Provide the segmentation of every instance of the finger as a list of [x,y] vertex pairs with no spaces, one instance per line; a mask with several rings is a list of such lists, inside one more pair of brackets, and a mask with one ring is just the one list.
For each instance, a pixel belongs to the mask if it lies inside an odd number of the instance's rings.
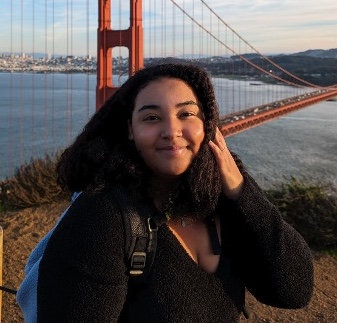
[[219,147],[220,151],[224,151],[227,147],[225,140],[220,130],[219,129],[218,127],[216,130],[216,132],[214,140],[215,144]]
[[223,153],[227,152],[228,150],[226,145],[220,147],[219,144],[215,143],[215,141],[209,141],[209,146],[211,149],[216,158],[219,158],[220,161],[222,157],[221,157]]
[[[224,194],[228,197],[232,199],[236,199],[240,194],[243,183],[243,177],[235,162],[226,145],[225,146],[225,150],[221,151],[218,144],[213,141],[209,141],[209,146],[212,151],[219,168],[223,190]],[[223,145],[225,142],[223,140]]]

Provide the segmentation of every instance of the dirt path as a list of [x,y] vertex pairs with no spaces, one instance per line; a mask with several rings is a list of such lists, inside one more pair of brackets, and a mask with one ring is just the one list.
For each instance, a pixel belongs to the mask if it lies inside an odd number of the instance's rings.
[[[67,203],[64,203],[27,209],[17,212],[0,213],[0,225],[4,231],[3,272],[3,285],[13,288],[17,288],[22,280],[24,267],[28,256],[38,242],[50,228],[54,225],[62,211],[66,208]],[[327,256],[321,257],[315,254],[315,290],[314,295],[310,304],[307,308],[300,310],[288,310],[276,309],[259,303],[250,295],[247,296],[247,304],[251,314],[249,321],[243,318],[242,322],[253,323],[289,323],[293,322],[302,323],[337,323],[337,259]],[[15,296],[7,293],[3,293],[2,322],[6,323],[17,322],[24,322],[20,310],[15,301]]]

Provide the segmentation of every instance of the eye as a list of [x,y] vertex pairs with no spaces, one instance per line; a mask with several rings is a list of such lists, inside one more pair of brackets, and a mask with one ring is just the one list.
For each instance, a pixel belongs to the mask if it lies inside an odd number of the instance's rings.
[[180,115],[181,118],[186,118],[197,115],[193,112],[188,111],[188,113],[186,110],[184,113],[183,111]]
[[160,118],[158,116],[154,115],[147,115],[149,116],[145,116],[142,120],[142,121],[147,122],[154,122],[159,120]]

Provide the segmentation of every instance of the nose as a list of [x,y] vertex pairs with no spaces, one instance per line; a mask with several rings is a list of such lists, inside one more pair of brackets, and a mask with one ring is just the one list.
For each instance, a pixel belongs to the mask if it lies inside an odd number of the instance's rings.
[[174,138],[182,136],[182,126],[180,121],[176,118],[167,118],[162,124],[162,128],[161,137],[165,139],[174,139]]

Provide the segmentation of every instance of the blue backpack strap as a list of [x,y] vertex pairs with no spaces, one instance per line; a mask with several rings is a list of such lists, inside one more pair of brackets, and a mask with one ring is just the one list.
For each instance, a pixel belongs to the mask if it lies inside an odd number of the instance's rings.
[[[23,314],[25,318],[25,322],[37,322],[37,290],[39,271],[39,266],[49,240],[53,233],[55,229],[60,222],[67,213],[69,206],[61,215],[54,227],[42,238],[31,253],[27,261],[25,268],[25,276],[19,287],[16,297],[17,302],[20,307]],[[82,192],[75,192],[72,196],[71,202],[72,204],[81,193]]]

